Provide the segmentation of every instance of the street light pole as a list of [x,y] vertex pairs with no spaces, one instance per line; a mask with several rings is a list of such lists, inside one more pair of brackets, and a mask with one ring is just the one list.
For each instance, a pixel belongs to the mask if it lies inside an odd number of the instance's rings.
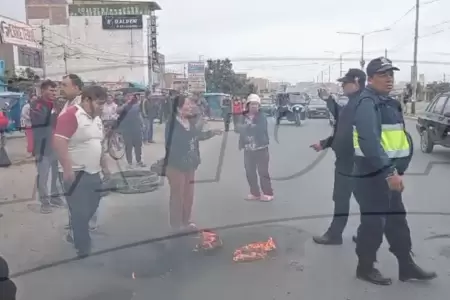
[[364,46],[365,36],[363,33],[361,36],[361,56],[360,65],[362,70],[364,70],[365,63],[364,58]]
[[381,32],[388,31],[391,29],[389,28],[384,28],[384,29],[368,32],[364,33],[352,32],[336,32],[339,34],[353,35],[357,35],[360,36],[361,40],[361,58],[360,63],[361,69],[364,69],[365,64],[364,57],[365,37],[372,34]]
[[412,94],[411,113],[415,115],[415,106],[417,95],[417,61],[418,43],[419,11],[419,0],[416,0],[416,13],[415,28],[414,43],[414,47],[412,75],[412,87],[413,85]]
[[344,55],[340,54],[340,78],[342,77],[343,67],[343,56]]
[[328,81],[330,84],[331,80],[331,65],[329,65],[328,72]]

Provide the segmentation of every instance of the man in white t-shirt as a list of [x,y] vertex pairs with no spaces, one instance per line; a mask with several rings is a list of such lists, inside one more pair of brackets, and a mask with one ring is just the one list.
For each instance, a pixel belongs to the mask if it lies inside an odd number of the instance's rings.
[[73,242],[79,256],[83,257],[89,255],[91,248],[91,241],[89,233],[89,222],[97,210],[101,196],[100,190],[102,185],[101,172],[106,176],[110,176],[105,156],[102,150],[103,127],[100,115],[107,96],[105,89],[98,86],[90,86],[83,89],[80,103],[67,108],[65,112],[59,116],[55,131],[54,148],[58,156],[61,167],[63,182],[70,214],[70,221],[73,233]]

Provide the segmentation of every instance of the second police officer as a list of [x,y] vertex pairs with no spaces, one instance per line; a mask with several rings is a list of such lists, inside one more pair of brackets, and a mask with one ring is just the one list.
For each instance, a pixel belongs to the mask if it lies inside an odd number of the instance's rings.
[[365,87],[366,77],[365,73],[359,69],[349,69],[346,75],[338,80],[342,85],[343,92],[349,99],[347,105],[341,107],[331,95],[325,90],[319,90],[319,97],[326,101],[328,109],[334,117],[335,121],[333,135],[311,146],[314,150],[319,151],[331,147],[336,154],[334,185],[333,190],[334,212],[333,219],[327,231],[321,236],[314,236],[313,239],[315,243],[326,245],[338,245],[342,244],[342,234],[346,226],[348,219],[350,207],[350,201],[353,190],[353,179],[352,175],[354,164],[354,153],[352,137],[354,112],[360,94]]
[[437,277],[436,273],[425,271],[416,264],[411,255],[412,246],[410,231],[406,218],[406,213],[402,198],[402,192],[404,188],[402,176],[410,163],[412,155],[412,139],[406,131],[400,103],[389,96],[394,84],[394,72],[399,70],[387,58],[381,57],[371,61],[367,67],[368,85],[362,93],[359,98],[354,118],[353,142],[355,151],[354,194],[360,206],[361,216],[361,224],[358,230],[356,253],[358,257],[358,264],[356,274],[359,279],[381,285],[388,285],[392,283],[391,279],[384,276],[373,266],[377,259],[377,252],[385,235],[390,247],[390,251],[397,257],[399,269],[399,280],[406,281],[411,279],[422,280],[429,280]]

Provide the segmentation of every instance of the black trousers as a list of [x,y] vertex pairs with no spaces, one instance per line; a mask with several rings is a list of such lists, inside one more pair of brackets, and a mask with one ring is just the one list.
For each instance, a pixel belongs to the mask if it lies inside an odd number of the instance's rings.
[[353,167],[353,160],[346,160],[338,158],[336,161],[334,183],[333,194],[334,208],[334,212],[333,219],[330,226],[328,231],[331,235],[336,236],[341,236],[347,224],[349,215],[350,207],[350,201],[354,186],[353,185],[353,179],[352,175]]
[[400,259],[409,255],[412,247],[410,231],[406,218],[406,213],[402,198],[402,193],[391,191],[388,187],[386,179],[382,176],[376,176],[365,178],[355,178],[355,185],[354,194],[357,199],[360,206],[361,214],[361,223],[358,232],[356,251],[360,265],[364,265],[371,266],[376,260],[376,254],[383,240],[383,233],[385,236],[390,246],[390,250],[396,257]]
[[234,131],[237,131],[237,124],[238,126],[241,122],[242,118],[242,114],[233,114],[232,120],[233,118]]
[[133,148],[134,150],[136,160],[138,163],[142,161],[142,144],[143,146],[142,138],[142,134],[140,129],[136,129],[135,131],[129,130],[130,131],[125,131],[124,130],[123,135],[125,146],[125,153],[126,159],[129,164],[132,164],[133,160]]
[[229,129],[231,121],[231,113],[225,113],[223,117],[224,121],[224,125],[225,129],[226,132],[230,130]]
[[81,171],[76,173],[76,178],[74,182],[70,183],[64,183],[64,187],[66,192],[66,200],[69,208],[70,216],[70,224],[73,232],[74,246],[80,252],[85,253],[90,251],[91,247],[91,240],[89,232],[89,222],[98,208],[101,197],[100,191],[102,186],[102,181],[99,173],[91,174]]

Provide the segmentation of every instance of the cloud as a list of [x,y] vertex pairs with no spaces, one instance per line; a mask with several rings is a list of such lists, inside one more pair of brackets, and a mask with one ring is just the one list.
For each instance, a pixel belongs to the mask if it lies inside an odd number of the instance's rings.
[[[383,55],[386,47],[391,58],[399,58],[412,57],[414,25],[415,15],[413,11],[404,16],[414,3],[409,0],[379,0],[375,5],[359,0],[349,0],[333,1],[326,0],[304,1],[287,0],[269,1],[265,0],[255,1],[230,0],[225,2],[216,0],[193,0],[187,1],[159,0],[163,10],[158,13],[159,19],[160,45],[168,60],[182,60],[197,59],[201,55],[207,58],[274,56],[338,57],[341,52],[354,51],[346,57],[360,57],[361,41],[357,35],[338,35],[336,31],[368,32],[388,26],[398,21],[391,31],[368,35],[365,40],[365,52],[366,60]],[[429,60],[447,60],[444,56],[435,55],[437,51],[445,52],[450,23],[434,26],[450,18],[447,13],[450,8],[450,1],[441,0],[434,3],[422,6],[420,17],[420,35],[428,36],[420,39],[419,48],[419,58]],[[247,71],[251,74],[293,82],[320,76],[323,70],[327,73],[330,63],[319,61],[311,61],[309,66],[296,66],[307,62],[291,62],[235,63],[236,68]],[[426,72],[426,78],[435,80],[440,78],[447,67],[419,65],[419,72]],[[400,64],[402,70],[397,76],[402,80],[409,80],[410,64]],[[339,76],[340,64],[335,62],[330,67],[333,80]],[[350,63],[344,62],[343,69],[358,66],[358,62]],[[324,51],[335,51],[334,56]],[[440,30],[445,30],[440,33],[434,33]]]

